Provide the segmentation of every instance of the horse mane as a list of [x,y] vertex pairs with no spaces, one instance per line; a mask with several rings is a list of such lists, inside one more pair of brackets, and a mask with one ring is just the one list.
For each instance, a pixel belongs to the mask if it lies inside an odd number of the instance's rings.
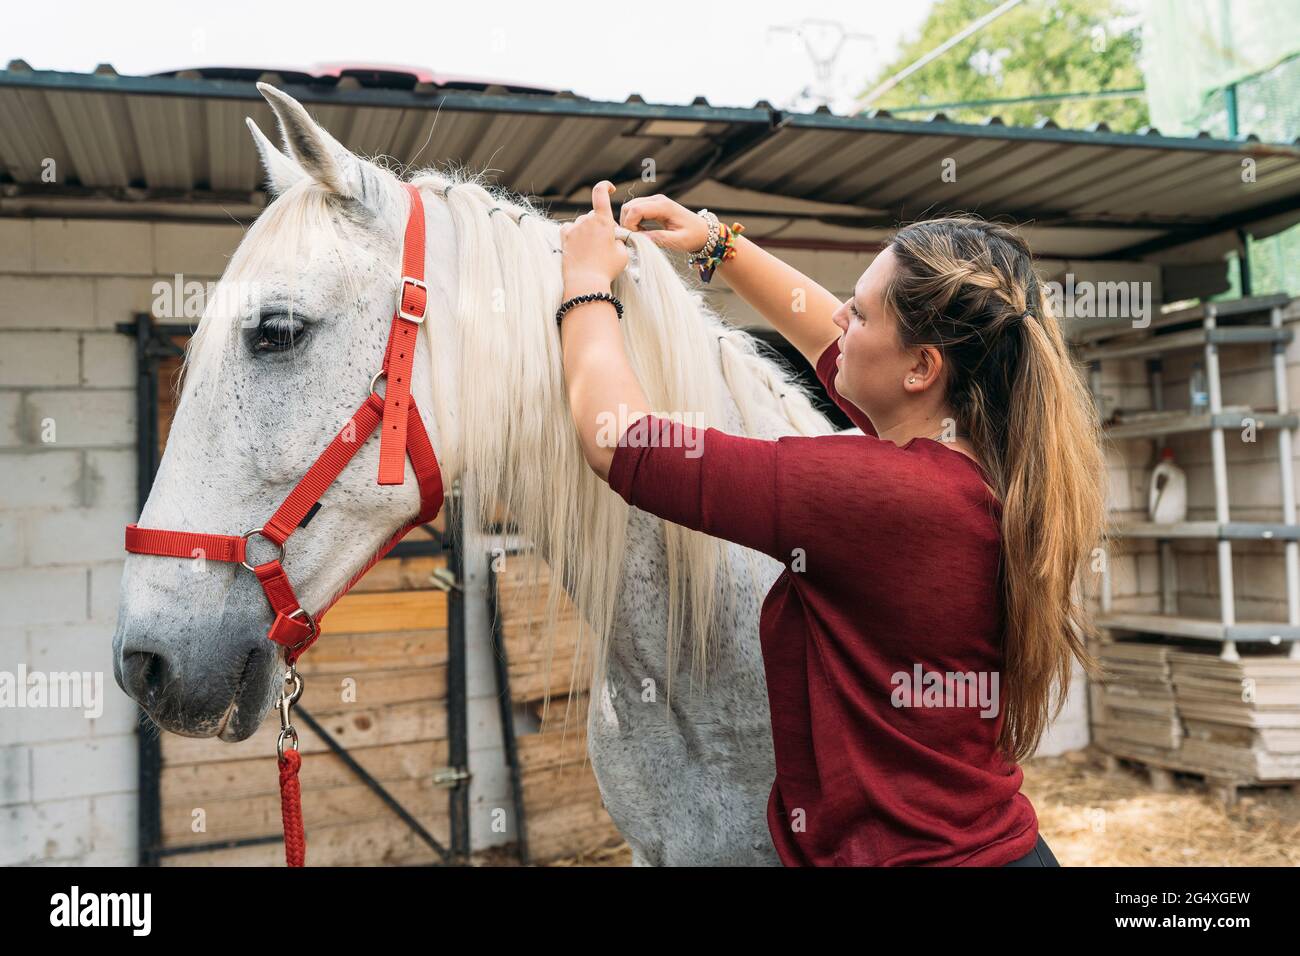
[[[561,590],[568,590],[596,636],[592,674],[603,675],[621,584],[629,506],[586,465],[573,425],[563,381],[560,341],[553,315],[564,293],[559,265],[560,227],[527,198],[487,186],[477,176],[424,170],[411,178],[413,185],[444,198],[454,223],[459,262],[458,315],[462,369],[479,371],[462,375],[459,408],[464,480],[472,481],[480,526],[489,526],[500,507],[525,539],[536,545],[551,569],[546,619],[553,624]],[[654,410],[684,423],[736,430],[753,437],[828,434],[834,426],[814,407],[806,390],[758,348],[756,338],[724,322],[708,305],[699,290],[688,286],[662,249],[643,234],[632,233],[630,266],[612,287],[624,306],[623,331],[629,359]],[[734,594],[727,542],[663,521],[668,575],[667,694],[684,639],[692,645],[692,676],[706,676],[720,616],[730,611],[716,596]]]
[[[561,593],[568,592],[591,628],[593,675],[604,673],[622,576],[630,507],[589,469],[581,452],[564,389],[559,335],[553,317],[562,295],[560,226],[526,197],[487,185],[482,176],[467,171],[427,169],[408,177],[428,201],[445,201],[455,228],[459,275],[453,322],[461,376],[457,408],[460,473],[476,512],[465,517],[486,529],[503,513],[545,559],[551,571],[544,618],[549,633],[557,618]],[[628,355],[652,407],[667,418],[764,437],[831,434],[834,426],[814,407],[806,390],[760,350],[754,337],[722,320],[651,239],[633,232],[630,266],[612,288],[625,306],[623,329]],[[692,647],[692,676],[706,677],[722,615],[739,582],[723,541],[663,521],[668,573],[667,694],[683,642]],[[327,192],[312,182],[300,182],[286,191],[254,222],[223,275],[222,286],[256,276],[261,263],[291,247],[313,254],[336,251],[351,276],[350,251],[343,248]],[[186,386],[198,367],[210,374],[230,350],[219,342],[238,327],[236,304],[210,302],[186,352]],[[573,665],[576,677],[586,652],[584,640]]]

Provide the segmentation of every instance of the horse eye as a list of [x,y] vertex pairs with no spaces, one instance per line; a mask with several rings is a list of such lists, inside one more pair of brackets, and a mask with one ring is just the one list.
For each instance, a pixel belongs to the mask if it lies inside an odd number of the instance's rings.
[[285,351],[293,347],[302,337],[304,326],[302,321],[284,313],[268,313],[261,316],[254,341],[254,350],[258,352],[274,352]]

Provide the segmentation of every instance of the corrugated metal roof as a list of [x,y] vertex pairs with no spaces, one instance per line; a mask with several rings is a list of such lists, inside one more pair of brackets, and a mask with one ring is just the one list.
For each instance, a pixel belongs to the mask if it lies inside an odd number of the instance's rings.
[[[564,91],[379,67],[273,74],[217,67],[149,77],[120,76],[107,65],[90,74],[34,71],[16,61],[0,77],[0,212],[36,215],[100,201],[145,210],[170,202],[194,214],[204,208],[255,211],[260,203],[261,169],[242,120],[249,114],[268,132],[274,128],[273,116],[253,85],[259,75],[302,101],[332,133],[356,152],[422,165],[450,163],[490,171],[499,185],[540,198],[558,215],[584,206],[592,183],[606,177],[635,193],[666,192],[681,200],[763,220],[788,240],[853,244],[881,237],[897,222],[959,209],[1026,223],[1039,254],[1131,258],[1242,227],[1266,233],[1300,219],[1300,145],[1112,132],[1104,128],[1065,131],[1048,122],[1031,128],[1007,126],[995,119],[980,125],[952,123],[940,113],[926,121],[901,120],[883,112],[854,116],[783,112],[760,100],[751,107],[714,107],[701,97],[689,105],[648,104],[635,94],[622,103],[589,100]],[[41,182],[46,158],[57,163],[58,184]],[[952,160],[956,181],[941,178],[945,160]],[[653,161],[655,181],[640,181],[648,160]],[[1243,177],[1243,164],[1253,167],[1254,182]]]

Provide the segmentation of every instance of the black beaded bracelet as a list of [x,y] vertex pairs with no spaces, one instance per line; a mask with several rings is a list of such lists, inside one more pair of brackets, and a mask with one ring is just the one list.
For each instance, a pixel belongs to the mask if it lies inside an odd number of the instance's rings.
[[569,310],[577,305],[590,301],[603,300],[611,302],[616,310],[620,321],[623,316],[623,306],[619,299],[609,292],[594,292],[575,296],[562,303],[556,313],[557,326],[561,324],[564,314]]

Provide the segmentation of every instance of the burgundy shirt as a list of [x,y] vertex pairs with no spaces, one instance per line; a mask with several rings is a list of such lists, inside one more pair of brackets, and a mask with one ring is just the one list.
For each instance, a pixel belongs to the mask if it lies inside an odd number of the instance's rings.
[[1024,771],[998,754],[994,743],[1003,722],[1001,695],[1000,505],[984,484],[987,477],[975,461],[937,441],[917,437],[901,446],[878,438],[867,416],[837,393],[833,383],[839,343],[831,343],[817,363],[817,374],[832,398],[865,434],[759,440],[710,429],[696,430],[653,415],[631,425],[622,436],[609,472],[609,485],[633,506],[678,524],[764,552],[786,565],[762,604],[760,635],[770,706],[776,773],[766,812],[772,839],[784,865],[1001,865],[1030,853],[1039,833],[1035,810],[1020,790]]

